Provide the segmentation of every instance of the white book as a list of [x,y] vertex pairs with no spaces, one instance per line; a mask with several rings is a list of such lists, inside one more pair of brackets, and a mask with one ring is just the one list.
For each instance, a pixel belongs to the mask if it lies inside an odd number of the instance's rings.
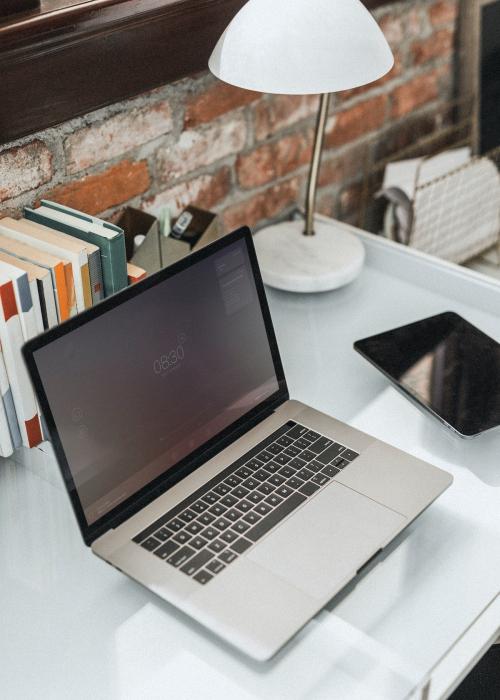
[[[22,328],[24,339],[28,340],[43,332],[43,325],[36,281],[34,281],[34,285],[29,281],[27,273],[21,269],[11,264],[6,262],[0,258],[0,272],[9,278],[14,284],[14,289],[17,306]],[[38,307],[38,314],[35,309],[35,303]]]
[[27,370],[23,360],[21,351],[24,341],[22,327],[17,305],[13,282],[4,274],[0,273],[0,340],[16,412],[23,445],[27,447],[34,447],[42,441],[42,431],[35,398]]
[[[22,440],[15,407],[6,368],[2,349],[0,344],[0,392],[2,399],[2,404],[6,418],[11,444],[13,449],[19,448],[22,444]],[[4,457],[9,455],[3,454]]]

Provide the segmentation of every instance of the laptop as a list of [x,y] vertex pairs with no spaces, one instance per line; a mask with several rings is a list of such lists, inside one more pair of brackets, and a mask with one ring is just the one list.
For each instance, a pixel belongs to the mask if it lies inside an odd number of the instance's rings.
[[254,659],[267,660],[451,484],[451,475],[295,400],[290,398],[250,231],[244,227],[26,343],[23,352],[84,541],[95,554]]

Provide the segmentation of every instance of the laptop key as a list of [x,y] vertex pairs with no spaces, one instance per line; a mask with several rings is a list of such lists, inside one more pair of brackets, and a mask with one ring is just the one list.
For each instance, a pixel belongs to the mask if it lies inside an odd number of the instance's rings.
[[253,458],[247,462],[246,461],[246,465],[249,469],[254,470],[259,469],[262,465],[263,464],[260,460],[256,458]]
[[190,522],[195,519],[197,514],[189,509],[184,510],[179,516],[179,519],[183,520],[186,523]]
[[219,531],[210,526],[206,528],[202,531],[201,536],[209,540],[211,540],[218,536],[220,534]]
[[209,512],[218,517],[222,516],[226,511],[227,509],[226,507],[221,505],[221,503],[217,503],[210,507]]
[[338,443],[334,443],[323,452],[316,457],[318,461],[325,465],[330,462],[338,456],[344,451],[344,447]]
[[270,474],[269,472],[263,469],[259,469],[258,471],[254,472],[254,473],[253,477],[261,482],[265,481],[268,477]]
[[294,439],[299,438],[304,435],[308,432],[308,428],[305,427],[299,424],[297,424],[289,430],[286,434],[287,436],[292,438]]
[[310,481],[305,483],[301,488],[300,486],[299,492],[307,496],[310,496],[318,490],[321,488],[318,484],[313,483]]
[[321,473],[319,473],[314,475],[311,479],[311,483],[314,483],[320,485],[318,486],[322,486],[325,484],[329,481],[329,477]]
[[305,481],[306,481],[312,477],[314,473],[310,470],[306,468],[303,468],[295,474],[296,477]]
[[174,519],[167,523],[168,530],[169,529],[173,531],[176,532],[180,530],[184,527],[185,523],[178,519],[179,518],[174,518]]
[[253,503],[247,500],[243,500],[238,503],[238,509],[245,513],[246,512],[250,511],[253,507]]
[[283,485],[276,489],[275,493],[281,497],[282,498],[286,498],[293,493],[293,490],[287,486]]
[[274,474],[268,479],[269,483],[273,484],[277,487],[284,483],[286,479],[282,476],[279,474]]
[[300,488],[303,484],[304,482],[300,479],[299,479],[295,476],[289,479],[286,483],[286,484],[289,488],[296,489]]
[[182,547],[172,554],[166,561],[176,568],[183,565],[189,558],[195,554],[195,550],[187,545]]
[[213,577],[210,573],[205,570],[200,570],[193,578],[193,580],[195,580],[199,583],[203,585],[204,585],[210,581]]
[[300,459],[305,460],[303,461],[309,462],[314,459],[315,459],[316,455],[312,452],[307,449],[302,451],[300,455]]
[[252,470],[245,466],[241,466],[235,473],[238,477],[240,477],[243,479],[245,479],[252,475]]
[[257,459],[258,459],[263,462],[266,463],[272,460],[274,455],[270,452],[264,451],[257,455]]
[[350,464],[349,460],[343,459],[337,464],[337,468],[342,469]]
[[[307,439],[312,441],[316,441],[317,440],[321,437],[319,433],[318,433],[314,431],[310,430],[303,436]],[[322,438],[325,439],[327,438]]]
[[173,539],[174,541],[179,543],[180,544],[184,544],[190,540],[191,539],[191,535],[184,530],[183,530],[174,535]]
[[251,525],[252,525],[259,521],[261,516],[260,516],[254,511],[252,511],[243,516],[243,520]]
[[224,517],[228,519],[232,522],[236,522],[242,515],[242,512],[234,508],[233,508],[226,512]]
[[152,551],[156,549],[161,543],[160,540],[157,539],[153,537],[148,537],[145,541],[141,543],[141,547],[142,547],[148,551]]
[[342,454],[342,458],[348,460],[348,461],[352,461],[359,456],[359,454],[352,450],[346,449]]
[[215,520],[215,516],[208,512],[206,512],[201,515],[198,519],[198,520],[201,524],[205,526],[209,525]]
[[224,480],[224,482],[232,487],[236,487],[237,486],[241,483],[242,479],[234,474],[232,474]]
[[252,490],[256,488],[259,484],[260,482],[255,479],[251,477],[249,478],[243,482],[242,486],[247,489]]
[[221,531],[226,529],[231,525],[231,521],[226,519],[227,518],[220,518],[214,522],[213,526],[219,530]]
[[267,482],[263,482],[257,489],[259,492],[265,495],[268,495],[273,492],[273,491],[275,487]]
[[287,466],[282,467],[278,473],[286,478],[289,478],[295,474],[296,470],[287,465]]
[[316,460],[313,460],[307,464],[307,468],[316,473],[322,469],[324,465]]
[[245,533],[250,527],[251,526],[242,520],[234,524],[231,529],[235,531],[236,533],[241,534]]
[[304,495],[297,493],[293,493],[289,498],[276,508],[248,531],[245,536],[254,543],[263,536],[292,512],[307,499]]
[[195,504],[190,505],[190,509],[199,514],[203,513],[209,506],[205,503],[200,500],[194,503]]
[[283,455],[284,454],[291,457],[295,457],[301,452],[300,448],[297,447],[293,445],[290,446],[283,451]]
[[268,463],[265,466],[266,470],[271,473],[274,473],[280,470],[282,465],[276,463],[276,462],[273,461]]
[[229,544],[230,544],[235,541],[238,537],[236,533],[231,530],[227,530],[221,533],[220,532],[220,537],[219,539]]
[[276,455],[274,461],[281,465],[285,465],[289,463],[292,458],[291,457],[284,454],[278,454],[280,455]]
[[267,451],[273,453],[271,454],[276,455],[278,454],[283,450],[283,446],[282,446],[275,442],[268,446],[266,448]]
[[264,494],[259,493],[258,491],[254,491],[246,498],[254,504],[260,503],[264,498]]
[[327,465],[327,466],[323,468],[321,473],[326,475],[330,477],[332,477],[336,476],[336,474],[340,473],[340,469],[338,469],[332,465]]
[[244,552],[250,547],[252,546],[252,542],[242,537],[237,540],[231,544],[231,549],[240,554]]
[[196,521],[192,521],[194,522],[189,523],[185,528],[186,531],[192,535],[196,535],[203,530],[203,526],[200,522]]
[[181,569],[181,571],[189,576],[191,576],[214,557],[213,553],[207,550],[203,550],[189,560]]
[[226,484],[222,483],[220,483],[212,490],[221,497],[227,494],[231,489],[231,487]]
[[319,454],[332,445],[334,441],[323,436],[319,437],[312,443],[308,449],[315,454]]
[[195,536],[190,542],[190,546],[196,547],[194,548],[196,549],[200,549],[206,545],[207,544],[207,540],[202,537],[198,536]]
[[228,494],[222,498],[220,502],[223,506],[231,508],[233,506],[238,502],[238,498],[231,494]]
[[305,466],[307,463],[306,461],[301,459],[298,457],[296,457],[289,462],[288,466],[290,466],[296,469],[299,469]]
[[227,543],[219,539],[213,541],[208,545],[208,549],[215,553],[221,552],[223,550],[227,547]]
[[280,445],[285,448],[289,446],[293,443],[293,438],[288,435],[283,435],[283,436],[276,440],[276,442]]
[[226,564],[232,563],[237,557],[237,554],[229,549],[227,549],[219,555],[219,559],[221,560]]
[[158,539],[162,542],[164,542],[168,539],[173,535],[173,531],[172,531],[165,527],[163,527],[154,534],[154,537]]
[[231,495],[235,496],[237,499],[241,499],[246,497],[249,493],[248,489],[245,488],[241,486],[236,487],[231,493]]
[[210,491],[201,498],[210,505],[214,504],[215,503],[219,500],[220,496],[212,491]]
[[170,556],[178,549],[179,549],[180,545],[172,541],[168,541],[154,552],[156,556],[157,556],[161,559],[165,560]]
[[294,445],[302,450],[308,448],[311,443],[307,440],[303,438],[299,438],[301,439],[296,440],[294,444]]
[[212,560],[207,564],[206,568],[212,572],[213,574],[217,574],[221,572],[225,567],[223,563],[218,560]]
[[265,503],[269,504],[270,506],[275,507],[282,503],[283,501],[284,500],[275,494],[272,494],[265,499]]
[[263,516],[267,515],[272,509],[269,505],[265,503],[260,503],[262,504],[257,505],[254,510],[259,514]]

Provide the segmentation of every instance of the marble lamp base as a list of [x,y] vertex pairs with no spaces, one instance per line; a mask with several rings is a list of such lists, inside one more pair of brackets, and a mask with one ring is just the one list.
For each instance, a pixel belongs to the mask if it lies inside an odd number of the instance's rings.
[[353,235],[332,223],[315,222],[315,236],[303,236],[304,221],[290,221],[271,226],[259,231],[254,237],[257,255],[264,283],[278,289],[295,292],[319,292],[331,290],[346,285],[358,276],[363,266],[365,253],[362,243]]

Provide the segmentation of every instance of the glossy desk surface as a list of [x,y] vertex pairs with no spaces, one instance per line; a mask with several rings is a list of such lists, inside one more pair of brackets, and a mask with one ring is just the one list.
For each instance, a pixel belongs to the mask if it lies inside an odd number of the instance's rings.
[[[162,698],[233,699],[315,698],[392,700],[418,696],[437,666],[500,593],[500,430],[471,441],[460,440],[409,403],[352,349],[353,340],[445,310],[455,310],[500,341],[500,284],[360,233],[367,248],[367,265],[357,281],[345,289],[320,295],[293,295],[267,290],[291,395],[454,473],[455,483],[369,569],[301,631],[274,660],[264,665],[249,661],[158,598],[93,556],[82,542],[54,462],[38,450],[17,458],[24,466],[9,460],[0,465],[0,694],[8,700],[34,698],[110,699]],[[466,649],[462,664],[470,665],[478,649]]]

